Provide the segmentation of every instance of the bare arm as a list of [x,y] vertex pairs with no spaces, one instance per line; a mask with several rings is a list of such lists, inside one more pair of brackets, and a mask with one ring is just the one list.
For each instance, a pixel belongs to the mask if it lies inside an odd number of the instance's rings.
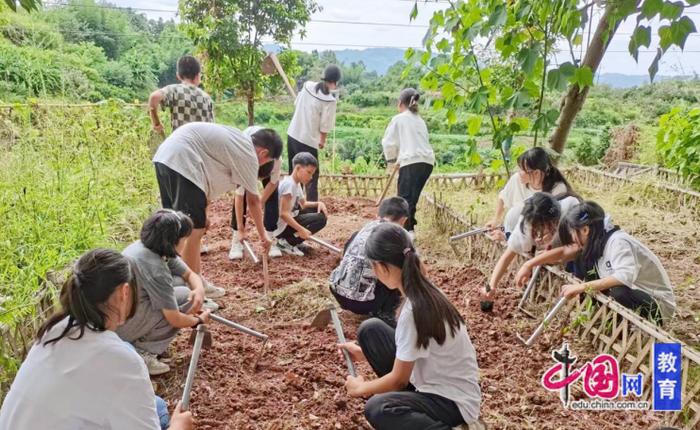
[[518,254],[509,248],[504,252],[501,256],[495,266],[489,281],[489,285],[491,290],[495,290],[498,286],[503,276],[512,262]]
[[249,211],[252,217],[262,243],[266,252],[270,249],[271,243],[266,234],[263,219],[263,213],[260,195],[258,195],[247,191],[246,196]]
[[159,89],[151,93],[148,104],[149,108],[149,115],[151,119],[152,125],[153,130],[159,133],[163,134],[164,132],[163,126],[159,118],[158,112],[158,108],[160,104],[164,97],[164,93]]
[[320,139],[319,148],[322,149],[325,147],[326,139],[327,141],[327,133],[321,132],[320,133]]
[[[298,233],[300,237],[306,240],[311,233],[297,222],[292,215],[292,195],[283,195],[280,201],[280,218],[289,226],[294,229]],[[301,203],[302,207],[306,202],[304,199]]]
[[187,328],[195,326],[199,322],[200,318],[205,323],[208,319],[210,311],[206,310],[202,311],[198,318],[197,316],[183,313],[178,310],[174,309],[163,309],[162,312],[165,318],[172,327],[177,328]]
[[365,397],[377,394],[402,390],[408,385],[412,371],[414,366],[414,362],[405,362],[396,358],[391,372],[379,378],[370,381],[366,381],[361,377],[356,377],[348,376],[346,382],[346,387],[350,396],[357,397]]
[[604,278],[588,282],[577,284],[567,284],[562,287],[561,296],[564,297],[572,298],[584,292],[594,292],[601,291],[623,284],[613,276],[609,276]]
[[189,269],[183,274],[183,278],[188,285],[191,291],[188,298],[191,303],[191,307],[190,314],[196,314],[200,312],[202,304],[204,303],[205,294],[203,282],[200,276]]
[[515,281],[517,286],[524,286],[528,281],[534,268],[542,265],[562,263],[574,260],[580,251],[580,246],[573,244],[572,245],[562,246],[542,253],[525,262],[516,275]]

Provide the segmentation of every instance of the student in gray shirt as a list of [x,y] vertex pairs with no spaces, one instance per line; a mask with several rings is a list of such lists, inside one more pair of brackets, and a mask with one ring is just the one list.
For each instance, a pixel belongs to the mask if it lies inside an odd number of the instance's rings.
[[[164,353],[181,328],[194,327],[208,320],[209,310],[202,310],[204,299],[204,288],[200,277],[188,268],[180,258],[179,253],[193,230],[192,220],[184,214],[168,209],[158,211],[145,222],[141,231],[141,240],[130,245],[123,251],[123,255],[129,258],[135,268],[138,297],[138,305],[134,316],[117,329],[117,333],[123,340],[132,344],[145,361],[150,375],[159,375],[169,371],[169,366],[157,360],[157,355]],[[174,286],[174,277],[181,277],[189,286]]]
[[200,245],[208,224],[205,211],[209,202],[240,185],[246,190],[247,204],[265,251],[269,250],[271,242],[265,233],[261,200],[257,187],[259,166],[279,158],[282,151],[282,140],[273,129],[263,129],[249,136],[235,128],[213,123],[194,122],[179,127],[161,144],[153,158],[163,207],[181,211],[193,220],[194,229],[183,250],[182,257],[188,267],[196,273],[201,273]]

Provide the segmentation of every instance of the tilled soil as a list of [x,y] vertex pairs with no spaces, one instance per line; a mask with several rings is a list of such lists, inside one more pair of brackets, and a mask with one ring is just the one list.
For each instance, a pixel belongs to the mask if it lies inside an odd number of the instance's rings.
[[[349,398],[343,386],[347,370],[335,347],[337,340],[331,324],[324,331],[311,328],[310,323],[317,311],[330,302],[327,286],[328,276],[339,257],[312,243],[306,257],[285,256],[270,261],[271,291],[264,297],[262,263],[256,266],[248,259],[232,262],[227,258],[230,242],[230,201],[219,200],[209,209],[213,227],[207,234],[208,255],[203,256],[203,273],[213,283],[226,289],[228,294],[217,301],[222,307],[218,314],[268,335],[270,339],[255,371],[252,367],[263,341],[214,323],[210,324],[214,345],[201,354],[190,405],[199,429],[369,429],[363,417],[364,400]],[[548,330],[533,349],[525,349],[514,336],[517,329],[529,334],[535,324],[515,311],[518,291],[503,290],[492,315],[479,311],[478,289],[485,279],[477,269],[464,267],[433,241],[440,240],[426,230],[419,234],[418,244],[428,264],[432,281],[444,290],[468,322],[470,335],[478,354],[483,398],[482,417],[492,429],[647,429],[657,421],[652,414],[639,412],[574,412],[563,409],[556,393],[547,392],[540,385],[541,374],[553,363],[549,352],[560,347],[562,337],[556,329]],[[330,214],[328,226],[317,235],[341,247],[351,234],[375,216],[376,209],[372,200],[325,198]],[[173,405],[181,395],[191,351],[188,331],[183,331],[175,342],[170,364],[174,369],[168,375],[155,379],[157,391]],[[342,311],[341,316],[348,339],[353,339],[361,318]],[[587,357],[581,345],[573,347],[580,361]],[[369,367],[362,363],[358,371],[368,378],[371,374]],[[254,247],[255,236],[250,229]]]

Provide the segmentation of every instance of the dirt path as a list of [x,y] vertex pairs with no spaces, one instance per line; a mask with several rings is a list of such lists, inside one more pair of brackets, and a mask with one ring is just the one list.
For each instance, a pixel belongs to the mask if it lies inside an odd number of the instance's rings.
[[[298,258],[286,256],[271,262],[272,293],[268,299],[262,298],[262,269],[247,260],[232,262],[228,261],[230,203],[219,201],[212,206],[213,229],[206,235],[210,251],[203,259],[204,273],[217,285],[227,289],[228,295],[219,301],[224,307],[219,314],[269,335],[270,340],[256,372],[250,369],[262,342],[219,325],[211,325],[215,347],[202,353],[193,392],[192,407],[199,429],[368,429],[362,413],[364,400],[347,398],[343,386],[346,370],[334,347],[336,340],[332,327],[319,331],[310,328],[309,323],[318,309],[327,301],[327,275],[337,263],[337,257],[325,250],[314,246],[309,256]],[[541,374],[552,364],[549,351],[561,343],[561,335],[547,333],[535,349],[525,350],[515,338],[516,327],[523,327],[523,317],[514,313],[515,291],[506,291],[496,313],[486,316],[478,310],[478,299],[471,299],[485,279],[477,269],[461,267],[442,244],[444,238],[435,238],[429,230],[419,230],[419,245],[429,265],[432,280],[443,288],[468,321],[470,334],[477,351],[482,374],[483,416],[492,429],[586,429],[649,428],[654,419],[650,414],[615,412],[572,412],[563,410],[556,394],[546,392],[540,385]],[[341,247],[348,236],[375,215],[373,202],[365,199],[327,199],[331,213],[329,225],[318,235]],[[156,379],[160,392],[172,405],[181,394],[191,349],[187,343],[189,332],[183,332],[176,341],[171,364],[175,369],[166,376]],[[341,315],[348,339],[353,339],[360,319],[344,311]],[[371,375],[368,367],[360,366],[360,374]]]

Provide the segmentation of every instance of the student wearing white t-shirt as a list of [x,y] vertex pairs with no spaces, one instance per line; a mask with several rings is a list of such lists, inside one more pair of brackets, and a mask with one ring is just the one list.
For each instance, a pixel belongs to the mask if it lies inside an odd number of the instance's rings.
[[[182,257],[188,267],[196,273],[201,275],[201,241],[208,225],[206,210],[209,203],[224,193],[234,190],[239,185],[249,191],[247,197],[250,210],[264,249],[269,249],[271,242],[265,235],[261,201],[257,186],[257,173],[259,166],[279,158],[282,151],[282,140],[273,129],[264,129],[250,137],[235,128],[213,123],[194,122],[183,125],[173,132],[159,147],[153,159],[163,207],[183,212],[191,218],[194,224],[194,230],[185,245]],[[205,290],[208,297],[215,298],[225,293],[224,288],[214,287],[205,280]],[[210,295],[211,289],[217,295]]]
[[561,295],[570,299],[582,293],[600,291],[647,319],[658,324],[666,323],[671,319],[675,311],[676,304],[672,286],[668,275],[658,257],[639,241],[616,226],[610,226],[602,208],[594,202],[587,201],[572,208],[560,222],[559,235],[563,246],[552,250],[526,262],[516,276],[516,282],[523,284],[527,281],[533,268],[537,265],[574,261],[584,276],[582,284],[563,285]]
[[355,397],[370,397],[365,407],[365,416],[374,429],[389,430],[449,429],[462,424],[476,422],[479,417],[481,396],[478,378],[479,373],[475,350],[469,338],[464,320],[442,292],[422,274],[420,260],[410,238],[404,229],[392,223],[383,223],[374,229],[366,244],[366,256],[372,263],[373,270],[378,280],[391,289],[399,290],[405,298],[395,329],[375,317],[362,323],[358,331],[358,345],[350,342],[338,345],[347,350],[354,361],[367,361],[377,375],[378,379],[366,380],[361,376],[348,376],[345,385],[349,395]]
[[[294,113],[287,131],[287,150],[290,175],[293,168],[292,161],[295,155],[301,152],[309,152],[319,161],[319,150],[324,148],[327,138],[327,134],[332,131],[335,125],[337,102],[332,93],[341,79],[341,71],[338,66],[331,64],[324,69],[320,82],[307,81],[296,96]],[[318,201],[318,186],[319,170],[318,168],[313,177],[305,187],[307,197],[312,201]]]
[[410,216],[405,226],[410,235],[414,238],[414,230],[417,223],[415,218],[416,208],[422,191],[432,172],[435,162],[434,152],[429,142],[429,133],[425,122],[418,113],[419,92],[412,88],[407,88],[401,91],[397,107],[400,113],[392,118],[385,132],[382,142],[385,159],[389,162],[396,162],[399,167],[397,194],[407,200],[410,210]]
[[[504,215],[512,208],[520,207],[526,199],[538,191],[546,192],[556,196],[567,193],[573,194],[573,190],[560,171],[555,167],[546,151],[540,147],[535,147],[526,151],[518,157],[517,163],[520,171],[511,176],[503,189],[499,192],[496,211],[492,219],[486,223],[486,227],[497,227],[501,225]],[[503,239],[501,231],[497,230],[492,233],[492,237]]]
[[[38,332],[36,341],[20,368],[0,410],[0,430],[50,429],[55,430],[93,429],[98,430],[155,430],[168,428],[167,410],[158,411],[166,405],[161,399],[155,397],[145,364],[133,348],[118,337],[114,331],[133,315],[137,303],[133,270],[127,258],[116,251],[97,249],[85,253],[75,264],[72,274],[63,286],[60,296],[62,310],[44,323]],[[171,430],[189,430],[193,428],[191,412],[181,412],[178,403],[168,424]]]
[[490,290],[487,294],[485,287],[481,289],[482,299],[492,301],[496,294],[496,290],[502,278],[517,255],[534,255],[535,251],[549,248],[556,240],[557,228],[561,217],[581,201],[577,197],[565,195],[556,197],[547,193],[537,192],[525,201],[521,214],[507,241],[507,247],[496,264],[488,283]]
[[323,202],[308,201],[305,197],[302,185],[308,184],[312,179],[317,169],[317,159],[308,152],[302,152],[295,155],[292,161],[293,168],[292,173],[281,181],[278,188],[280,212],[274,236],[277,240],[277,245],[283,253],[299,256],[305,255],[298,245],[309,239],[312,234],[316,233],[325,227],[327,222],[327,209]]
[[[277,159],[272,162],[261,165],[258,171],[258,178],[262,181],[263,189],[261,199],[264,210],[264,224],[268,238],[271,238],[276,227],[279,214],[279,200],[277,190],[281,174],[281,159]],[[246,200],[246,192],[244,187],[239,186],[234,193],[234,201],[232,212],[231,226],[233,233],[229,256],[230,260],[243,259],[243,247],[242,243],[246,238],[245,228],[247,207]],[[250,126],[243,133],[251,137],[256,133],[264,129],[258,126]],[[283,254],[274,243],[269,250],[269,257],[279,257]]]

